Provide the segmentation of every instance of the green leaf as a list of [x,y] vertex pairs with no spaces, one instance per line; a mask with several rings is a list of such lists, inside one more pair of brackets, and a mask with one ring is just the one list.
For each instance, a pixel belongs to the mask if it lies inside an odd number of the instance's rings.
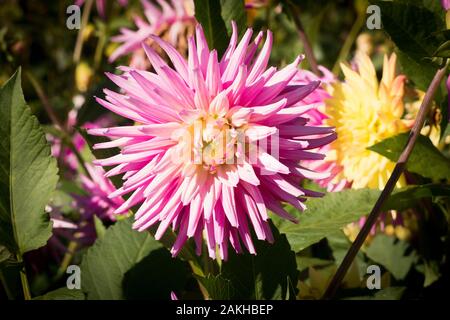
[[[296,224],[285,220],[279,220],[278,226],[281,233],[285,233],[293,250],[298,252],[334,233],[348,224],[357,220],[361,217],[369,213],[378,197],[380,192],[376,190],[360,189],[362,190],[346,190],[341,192],[329,193],[322,198],[309,199],[307,202],[307,209],[298,218],[300,223]],[[291,214],[298,215],[295,209],[291,208]]]
[[446,41],[437,49],[433,55],[435,57],[442,57],[446,58],[450,57],[450,41]]
[[223,19],[229,35],[231,35],[232,30],[231,21],[235,21],[237,25],[239,32],[241,36],[246,29],[247,25],[247,13],[245,9],[245,5],[243,0],[220,0],[221,4],[221,15]]
[[143,260],[138,263],[125,274],[123,282],[123,287],[124,295],[127,300],[170,300],[170,295],[172,291],[181,293],[184,289],[190,274],[189,266],[184,262],[177,258],[173,258],[167,249],[163,248],[159,248],[150,252]]
[[65,287],[63,287],[47,293],[41,296],[39,296],[32,299],[35,300],[85,300],[85,296],[83,292],[80,290],[75,289],[71,290]]
[[406,289],[405,287],[388,287],[378,291],[374,294],[370,296],[364,296],[352,297],[344,300],[400,300],[402,297]]
[[403,280],[406,276],[414,263],[417,261],[418,257],[415,251],[411,249],[408,243],[404,241],[396,239],[397,238],[382,234],[378,234],[373,240],[370,245],[366,250],[366,255],[375,262],[381,264],[398,280]]
[[424,261],[424,278],[425,276],[424,283],[424,287],[427,287],[431,285],[437,281],[441,276],[439,262],[437,261]]
[[215,300],[230,300],[233,295],[234,297],[234,289],[230,280],[224,278],[220,275],[212,275],[210,274],[205,277],[200,276],[196,276],[197,280],[201,283],[208,293],[210,299]]
[[[430,178],[434,180],[450,179],[450,162],[432,143],[427,137],[421,135],[420,134],[407,164],[407,170],[411,172],[419,174],[426,178]],[[384,140],[377,144],[368,148],[368,149],[376,152],[384,156],[392,161],[397,161],[407,142],[408,141],[409,133],[405,133]]]
[[383,28],[389,35],[397,47],[400,61],[404,71],[408,76],[410,80],[414,81],[420,90],[425,90],[431,82],[434,74],[437,69],[428,58],[432,57],[434,53],[440,44],[440,40],[434,34],[444,28],[443,22],[437,14],[425,7],[420,3],[409,3],[386,1],[378,1],[372,0],[371,3],[380,7],[382,16]]
[[[326,237],[334,236],[336,232],[344,227],[348,224],[356,221],[370,212],[379,196],[380,196],[381,190],[359,189],[357,190],[346,190],[339,192],[328,193],[322,198],[309,199],[307,202],[307,209],[299,215],[296,209],[292,207],[286,208],[292,215],[298,217],[299,223],[297,224],[272,216],[281,233],[285,233],[294,251],[298,252],[304,249]],[[411,186],[407,188],[397,189],[388,199],[383,206],[383,210],[404,210],[413,207],[420,199],[441,196],[448,196],[450,193],[450,189],[447,185],[435,184],[427,184],[429,185]]]
[[408,79],[413,81],[419,90],[426,91],[432,80],[438,68],[429,61],[426,60],[418,62],[406,54],[399,50],[396,51],[399,61],[402,68],[402,72],[408,76]]
[[289,296],[295,296],[295,293],[291,294],[297,284],[298,276],[295,253],[291,249],[289,243],[284,235],[280,235],[276,229],[272,228],[274,235],[274,243],[270,244],[262,241],[257,241],[255,244],[257,255],[245,254],[239,255],[234,253],[230,253],[228,261],[222,263],[221,276],[225,279],[229,280],[234,289],[232,293],[232,299],[269,299],[267,300],[285,299]]
[[385,210],[393,209],[401,211],[411,208],[418,204],[420,200],[424,198],[443,197],[450,197],[450,186],[443,184],[425,184],[427,185],[411,186],[405,188],[397,190],[390,196],[384,207]]
[[96,215],[93,216],[94,223],[97,239],[102,239],[104,236],[106,232],[106,228],[101,219]]
[[309,268],[310,267],[323,267],[328,266],[335,263],[334,262],[334,261],[329,260],[325,260],[317,258],[305,256],[298,256],[296,257],[297,263],[297,267],[299,271],[302,271]]
[[0,246],[0,266],[11,258],[11,254],[7,248],[3,246]]
[[198,10],[195,10],[195,17],[202,26],[210,49],[216,49],[220,58],[227,48],[228,42],[227,29],[224,21],[222,17],[221,0],[210,0],[206,1],[202,0],[194,0],[195,8]]
[[44,209],[58,181],[58,171],[56,161],[51,155],[50,147],[47,142],[43,131],[37,119],[33,116],[24,99],[21,87],[21,71],[19,70],[0,90],[0,226],[0,243],[16,254],[22,254],[45,245],[51,234],[52,225]]
[[154,239],[149,232],[139,232],[132,229],[132,218],[128,218],[117,222],[115,225],[108,228],[103,238],[98,240],[86,253],[82,260],[81,267],[82,290],[86,293],[88,300],[119,300],[124,298],[122,290],[122,284],[125,273],[138,263],[152,251],[161,248],[161,244]]
[[[348,251],[352,243],[342,230],[334,233],[328,236],[327,235],[327,240],[328,244],[332,251],[332,254],[334,258],[336,265],[340,265]],[[366,276],[367,272],[367,258],[366,260],[363,253],[360,249],[355,258],[354,263],[359,273],[360,278],[362,279]]]
[[434,13],[426,8],[409,3],[405,3],[388,1],[372,1],[370,2],[380,7],[382,15],[383,28],[389,35],[399,49],[420,63],[426,57],[431,57],[436,50],[440,41],[431,35],[444,28],[443,24],[439,17]]
[[373,300],[400,300],[402,297],[406,289],[405,287],[387,287],[389,288],[382,289],[376,293],[375,294],[373,298]]

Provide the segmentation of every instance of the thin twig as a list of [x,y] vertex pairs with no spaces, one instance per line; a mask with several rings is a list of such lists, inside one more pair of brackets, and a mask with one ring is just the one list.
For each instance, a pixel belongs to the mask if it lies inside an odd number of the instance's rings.
[[81,24],[80,28],[78,32],[76,43],[74,51],[73,60],[76,64],[80,61],[82,49],[83,47],[83,34],[89,20],[89,18],[93,5],[94,0],[88,0],[85,4],[83,12]]
[[[84,160],[82,156],[74,144],[72,140],[72,134],[69,129],[59,118],[54,112],[49,100],[42,87],[37,80],[30,72],[26,72],[27,77],[28,77],[40,100],[44,108],[53,124],[59,129],[62,136],[62,142],[66,144],[69,149],[73,152],[86,175],[92,178],[87,168]],[[61,149],[60,157],[64,157],[64,153]]]
[[42,87],[39,83],[38,81],[30,71],[26,71],[25,73],[31,84],[36,92],[36,93],[41,101],[41,102],[51,121],[62,130],[64,130],[64,126],[62,122],[55,113],[50,103],[48,98],[44,92],[43,88]]
[[303,45],[306,56],[311,68],[312,72],[320,77],[320,72],[317,61],[314,54],[311,44],[300,20],[300,15],[299,11],[296,6],[289,2],[289,6],[292,12],[292,16],[297,29],[298,34],[301,41]]
[[357,18],[350,31],[339,53],[338,59],[336,61],[333,67],[332,71],[337,77],[340,72],[340,63],[346,60],[358,34],[364,24],[366,16],[365,15],[365,11],[361,11],[363,12],[359,12]]
[[346,255],[329,285],[322,299],[329,299],[333,298],[345,276],[356,255],[379,217],[382,207],[395,187],[398,180],[404,171],[408,160],[423,126],[432,101],[439,86],[446,73],[448,65],[438,70],[433,79],[428,89],[420,108],[413,127],[411,131],[406,145],[398,160],[394,169],[386,185],[375,204],[366,221],[355,240],[352,244]]
[[55,277],[55,281],[59,280],[65,273],[69,265],[73,258],[73,256],[76,250],[77,250],[78,244],[76,241],[72,240],[69,244],[67,250],[59,267]]

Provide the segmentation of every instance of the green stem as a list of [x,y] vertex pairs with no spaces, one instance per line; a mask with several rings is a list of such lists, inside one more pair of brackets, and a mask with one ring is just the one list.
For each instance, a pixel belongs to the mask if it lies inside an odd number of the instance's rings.
[[74,51],[73,59],[76,64],[80,61],[84,40],[83,42],[83,33],[86,27],[89,20],[89,18],[93,5],[94,0],[87,0],[87,1],[84,8],[82,17],[81,26],[78,32],[78,33],[77,39]]
[[47,96],[44,91],[43,87],[42,87],[37,79],[30,71],[26,71],[25,74],[29,80],[34,89],[42,104],[50,119],[55,125],[59,127],[63,130],[64,126],[54,111],[51,105]]
[[302,23],[300,19],[300,13],[297,7],[289,0],[289,7],[292,12],[292,16],[297,29],[297,32],[301,41],[302,42],[306,57],[313,73],[320,76],[320,72],[317,61],[315,57],[314,52],[308,37],[305,31]]
[[364,11],[360,11],[355,22],[352,27],[340,51],[338,58],[333,67],[332,71],[337,77],[340,72],[340,63],[346,60],[355,41],[360,31],[364,24],[366,17]]
[[410,132],[408,140],[385,186],[362,227],[355,240],[352,244],[331,281],[322,299],[330,299],[334,297],[357,254],[369,234],[371,229],[378,219],[384,204],[394,189],[397,182],[403,173],[409,158],[422,129],[434,97],[443,79],[446,74],[449,62],[444,67],[438,70],[429,86],[421,105],[413,127]]
[[[205,274],[202,269],[198,264],[191,260],[189,260],[189,264],[194,274],[200,277],[205,277]],[[201,292],[205,300],[209,300],[210,298],[208,292],[199,279],[196,278],[198,277],[195,277],[198,284]]]
[[26,300],[31,300],[31,295],[28,280],[26,273],[26,268],[24,264],[23,265],[24,262],[22,256],[19,254],[17,254],[17,261],[22,264],[23,264],[22,268],[20,271],[20,276],[22,287],[24,298]]
[[106,45],[106,33],[105,26],[102,26],[101,30],[99,32],[99,37],[95,53],[94,60],[94,68],[97,69],[98,69],[101,63],[103,53],[105,45]]
[[67,250],[64,256],[60,266],[56,274],[55,279],[57,280],[64,275],[70,263],[77,248],[78,244],[76,241],[71,241],[68,246]]

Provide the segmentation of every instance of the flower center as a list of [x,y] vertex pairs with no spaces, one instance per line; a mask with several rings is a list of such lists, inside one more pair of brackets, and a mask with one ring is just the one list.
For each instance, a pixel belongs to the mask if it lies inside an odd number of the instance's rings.
[[230,120],[225,117],[207,115],[199,118],[188,124],[181,134],[178,141],[180,146],[184,149],[183,153],[189,163],[201,166],[211,174],[215,173],[218,166],[226,164],[235,164],[237,159],[241,154],[241,146],[240,139],[244,137],[243,132],[241,128],[237,128],[232,125]]

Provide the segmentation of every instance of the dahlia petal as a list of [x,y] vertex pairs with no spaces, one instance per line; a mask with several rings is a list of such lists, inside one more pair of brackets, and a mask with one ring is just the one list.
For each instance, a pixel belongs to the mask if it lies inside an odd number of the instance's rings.
[[238,36],[238,28],[234,20],[231,22],[232,28],[232,34],[230,40],[229,45],[224,53],[220,62],[220,70],[221,74],[223,73],[226,67],[227,66],[231,56],[235,50],[237,44]]
[[211,101],[211,103],[209,107],[209,112],[211,113],[222,117],[226,115],[229,109],[229,102],[226,93],[223,92],[219,94]]
[[258,239],[261,240],[265,240],[266,238],[265,231],[263,227],[263,223],[259,214],[258,210],[254,201],[247,193],[243,192],[237,192],[240,196],[243,207],[245,208],[251,221]]
[[242,182],[242,185],[255,202],[259,212],[264,222],[268,220],[268,216],[266,207],[264,199],[260,191],[257,187],[253,185],[248,183]]
[[259,125],[251,125],[245,132],[246,137],[248,137],[250,141],[256,141],[264,139],[274,134],[278,131],[276,127],[270,127]]
[[144,187],[142,186],[137,188],[129,198],[120,206],[113,212],[116,214],[121,214],[125,213],[129,210],[134,206],[142,201],[143,197],[143,193]]
[[297,126],[293,126],[283,125],[284,126],[279,126],[279,130],[280,136],[302,137],[303,136],[316,135],[331,134],[334,132],[332,127],[326,127],[300,126],[302,127]]
[[272,104],[261,106],[256,106],[251,108],[252,112],[251,119],[252,122],[260,122],[268,118],[269,118],[276,113],[284,108],[287,104],[287,99],[281,99],[281,100]]
[[206,74],[206,84],[209,94],[210,92],[210,97],[214,97],[216,96],[218,92],[222,90],[222,84],[220,76],[220,67],[218,62],[217,51],[213,50],[210,54],[208,61],[207,71]]
[[223,208],[225,214],[231,226],[238,228],[239,226],[237,214],[235,203],[235,199],[234,188],[229,186],[223,185],[222,188],[222,192],[221,201]]
[[118,105],[116,100],[116,104],[111,103],[102,99],[95,97],[96,101],[103,106],[108,109],[124,117],[134,121],[143,123],[147,123],[149,119],[140,115],[140,114],[131,109],[126,107],[130,104],[125,104],[123,103],[119,105]]
[[258,49],[259,45],[260,44],[264,34],[264,32],[260,31],[248,48],[245,60],[244,59],[244,63],[245,65],[249,65]]
[[231,123],[236,127],[240,127],[247,123],[250,117],[253,112],[253,110],[249,108],[245,108],[235,107],[228,112],[227,116],[232,118],[231,119]]
[[247,81],[247,84],[249,84],[256,80],[265,70],[270,57],[270,52],[272,47],[273,39],[272,32],[268,31],[267,32],[266,40],[263,47],[251,68]]
[[187,236],[189,237],[193,237],[198,226],[201,215],[202,208],[203,208],[201,195],[199,194],[198,193],[190,203],[189,219],[187,232]]
[[260,167],[265,169],[266,171],[274,173],[278,172],[284,174],[289,174],[289,168],[285,165],[280,162],[269,154],[265,152],[260,152],[257,159],[258,160],[258,164]]
[[181,227],[178,233],[178,235],[170,251],[173,257],[177,256],[188,239],[187,232],[188,225],[187,221],[188,215],[184,214],[180,223]]
[[257,187],[260,183],[260,181],[256,175],[253,169],[253,165],[252,167],[248,162],[244,161],[242,164],[238,164],[237,167],[238,172],[239,176],[240,179],[245,181]]
[[122,152],[123,154],[127,154],[146,151],[146,150],[165,149],[175,144],[175,142],[169,139],[164,139],[154,138],[149,140],[135,143],[131,145],[127,145],[122,148]]
[[216,257],[216,245],[215,238],[214,223],[212,219],[208,221],[205,217],[205,225],[206,237],[205,237],[207,242],[208,254],[211,259],[215,259]]
[[248,28],[236,49],[232,54],[225,70],[222,75],[222,82],[226,82],[231,80],[235,78],[239,67],[243,62],[245,58],[245,54],[252,35],[254,30]]
[[112,166],[117,165],[122,163],[135,162],[143,161],[151,158],[155,155],[161,152],[160,150],[152,150],[152,151],[136,153],[132,154],[125,155],[121,154],[116,155],[109,158],[96,160],[93,163],[97,165],[106,166]]
[[201,70],[204,76],[206,76],[206,72],[208,64],[209,54],[209,50],[205,35],[204,34],[203,29],[200,24],[197,24],[195,32],[196,34],[197,52],[200,65],[202,69]]
[[320,86],[321,82],[319,81],[314,81],[306,85],[292,86],[289,87],[289,91],[285,93],[280,95],[280,98],[284,99],[288,99],[286,104],[287,106],[291,106],[297,103],[305,98],[313,92]]
[[279,203],[280,202],[276,200],[272,197],[267,194],[265,197],[266,199],[267,207],[269,210],[277,215],[282,218],[292,222],[296,224],[298,223],[298,220],[290,215]]
[[164,50],[171,61],[175,69],[186,83],[189,81],[187,64],[185,60],[181,54],[170,44],[167,42],[156,36],[151,35],[150,38],[152,39]]
[[141,126],[140,125],[138,130],[150,136],[165,138],[170,138],[174,132],[175,131],[181,128],[181,124],[174,122],[169,122],[171,123],[156,124]]
[[208,191],[207,191],[205,195],[203,207],[204,207],[204,217],[206,221],[209,221],[212,215],[215,206],[218,199],[217,199],[215,195],[214,184],[211,184]]
[[93,149],[96,150],[102,149],[106,149],[118,147],[126,145],[130,142],[133,141],[133,138],[118,138],[118,139],[106,142],[101,143],[97,143],[93,145]]
[[98,136],[121,137],[140,137],[149,136],[138,129],[144,126],[122,126],[124,127],[102,128],[97,128],[89,129],[87,130],[88,134]]

